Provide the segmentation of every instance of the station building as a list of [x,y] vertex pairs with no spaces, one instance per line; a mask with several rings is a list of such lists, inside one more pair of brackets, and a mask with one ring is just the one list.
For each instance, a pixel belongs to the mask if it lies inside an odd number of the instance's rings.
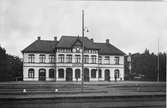
[[[81,81],[82,75],[82,37],[78,36],[62,36],[59,41],[55,36],[53,40],[41,40],[39,36],[35,41],[23,50],[22,49],[23,59],[23,80],[26,81]],[[84,65],[84,71],[83,76],[84,81],[111,81],[116,79],[119,80],[124,80],[124,59],[125,53],[111,44],[110,45],[109,39],[106,39],[106,42],[100,43],[96,42],[95,43],[93,39],[89,39],[88,37],[84,37],[83,42],[84,40],[84,59],[83,57]]]

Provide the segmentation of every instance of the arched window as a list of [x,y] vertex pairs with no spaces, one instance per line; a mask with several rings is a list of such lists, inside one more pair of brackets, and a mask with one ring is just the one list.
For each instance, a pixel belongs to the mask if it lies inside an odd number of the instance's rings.
[[32,68],[28,70],[28,78],[34,78],[34,68],[33,70]]
[[98,72],[98,77],[101,78],[102,78],[102,70],[100,68]]
[[55,70],[53,69],[49,69],[49,78],[55,78]]
[[115,69],[114,72],[115,77],[118,78],[120,77],[120,74],[119,69]]
[[91,72],[91,78],[96,78],[96,69],[92,69]]
[[63,63],[64,63],[64,54],[59,54],[58,57],[58,62]]
[[64,78],[64,69],[59,69],[58,72],[58,77],[60,78]]
[[75,77],[76,79],[80,78],[80,69],[76,69],[75,72]]

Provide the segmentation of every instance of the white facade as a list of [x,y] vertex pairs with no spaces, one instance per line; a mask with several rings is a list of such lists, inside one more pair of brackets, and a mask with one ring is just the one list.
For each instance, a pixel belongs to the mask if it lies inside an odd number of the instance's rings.
[[[73,51],[68,51],[68,49],[62,49],[64,50],[58,49],[57,49],[56,53],[23,53],[23,72],[24,70],[23,74],[24,78],[22,79],[25,81],[37,81],[41,80],[52,81],[81,81],[82,74],[81,59],[82,61],[81,51],[79,52]],[[83,54],[88,56],[88,63],[84,63],[84,68],[87,68],[87,71],[90,71],[86,73],[85,72],[84,77],[85,81],[110,81],[115,80],[115,75],[117,80],[124,80],[124,56],[114,55],[99,55],[97,50],[88,51],[90,50],[87,51]],[[50,62],[49,59],[49,57],[50,55],[55,56],[54,62]],[[76,55],[80,55],[80,62],[78,63],[76,63]],[[40,55],[44,55],[44,61],[42,64],[40,61]],[[64,55],[64,60],[63,58],[62,63],[60,63],[59,55]],[[68,62],[67,55],[71,55],[72,59],[72,62]],[[50,76],[49,71],[50,69],[55,70]],[[94,59],[94,63],[92,63],[92,56],[97,57]],[[77,80],[76,76],[76,73],[78,72],[79,77]],[[105,57],[109,57],[109,61],[107,61],[106,62]],[[118,59],[118,63],[116,63],[115,57],[119,58]],[[100,64],[99,57],[100,56],[102,57],[101,62]],[[33,57],[30,57],[30,55],[33,55]],[[94,72],[92,72],[93,70],[94,68]],[[40,76],[40,72],[41,70],[41,74]],[[102,70],[101,71],[101,72],[98,71]]]

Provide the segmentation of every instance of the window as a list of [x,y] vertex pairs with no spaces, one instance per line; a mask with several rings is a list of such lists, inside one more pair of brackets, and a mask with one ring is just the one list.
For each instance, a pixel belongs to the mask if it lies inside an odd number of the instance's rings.
[[34,78],[34,69],[29,69],[28,72],[28,78]]
[[55,70],[53,69],[49,69],[49,78],[54,78],[55,76]]
[[81,61],[81,56],[79,55],[75,55],[75,63],[80,63]]
[[64,63],[64,55],[63,54],[59,54],[58,59],[58,60],[60,63]]
[[115,64],[118,65],[119,63],[119,57],[115,57],[114,61],[115,59]]
[[84,63],[89,63],[89,56],[88,55],[84,55]]
[[92,55],[91,57],[92,59],[92,63],[95,64],[96,64],[96,55]]
[[92,69],[91,72],[91,78],[96,78],[96,69]]
[[40,58],[40,63],[45,63],[45,59],[46,59],[45,55],[40,55],[39,60]]
[[55,63],[55,56],[53,55],[49,55],[49,62],[51,63]]
[[105,64],[109,64],[110,63],[110,59],[109,56],[105,56],[105,61],[104,59],[105,63]]
[[58,72],[58,77],[60,78],[64,78],[64,69],[59,69]]
[[80,69],[76,69],[75,72],[75,77],[76,79],[80,78]]
[[98,72],[98,77],[101,78],[102,78],[102,70],[100,68]]
[[72,55],[67,55],[66,58],[67,63],[72,63]]
[[102,56],[99,56],[99,64],[102,64]]
[[35,58],[34,54],[29,54],[28,57],[28,62],[30,63],[34,63],[35,59]]

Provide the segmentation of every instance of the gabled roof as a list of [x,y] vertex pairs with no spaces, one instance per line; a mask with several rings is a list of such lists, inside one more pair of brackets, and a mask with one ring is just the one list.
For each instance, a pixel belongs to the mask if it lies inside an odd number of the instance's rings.
[[[72,48],[72,47],[77,40],[80,40],[78,41],[82,42],[82,37],[76,36],[62,36],[59,42],[56,47],[59,48]],[[87,49],[97,49],[97,48],[91,40],[86,37],[84,37],[84,47]]]
[[[53,53],[56,48],[71,48],[77,44],[75,43],[77,43],[81,42],[82,44],[82,37],[76,36],[62,36],[60,40],[58,41],[52,40],[54,41],[46,40],[37,40],[35,41],[23,50],[21,51],[24,53]],[[119,49],[109,43],[110,44],[104,43],[96,43],[86,37],[84,37],[84,45],[85,49],[95,49],[99,50],[99,54],[102,55],[127,55]]]
[[57,43],[57,41],[43,40],[37,40],[35,41],[23,50],[22,51],[23,53],[27,52],[26,53],[30,52],[31,53],[32,52],[37,53],[41,52],[39,53],[53,53]]
[[119,49],[109,43],[110,44],[104,43],[95,43],[95,45],[98,49],[99,47],[99,54],[102,55],[127,55]]

